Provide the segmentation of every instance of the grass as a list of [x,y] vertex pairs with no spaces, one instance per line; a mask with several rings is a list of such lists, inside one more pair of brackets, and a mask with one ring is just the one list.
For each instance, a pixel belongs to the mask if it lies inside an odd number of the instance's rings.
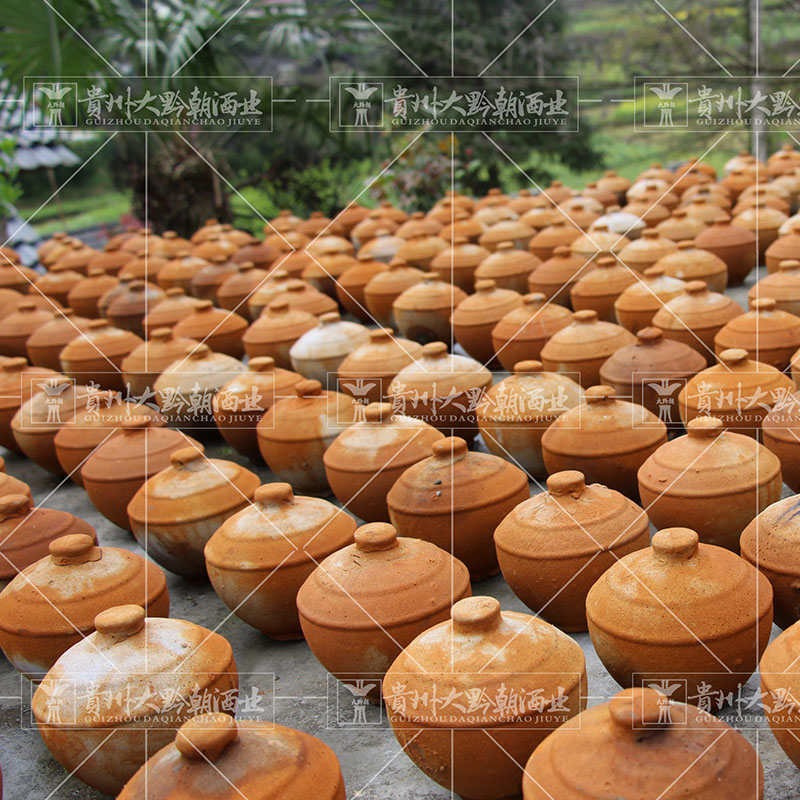
[[[130,211],[130,200],[127,194],[112,189],[106,192],[78,191],[70,192],[67,186],[57,197],[53,199],[32,218],[31,224],[42,237],[49,236],[60,230],[72,231],[103,224],[116,223],[122,215]],[[26,220],[37,211],[38,205],[21,203],[18,209],[22,218]]]

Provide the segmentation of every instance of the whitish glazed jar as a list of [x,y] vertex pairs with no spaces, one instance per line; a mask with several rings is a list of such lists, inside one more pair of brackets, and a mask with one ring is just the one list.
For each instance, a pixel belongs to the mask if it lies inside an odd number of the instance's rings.
[[541,361],[526,360],[515,363],[513,374],[487,389],[477,409],[478,427],[485,445],[494,455],[511,460],[533,477],[546,475],[542,453],[541,440],[544,432],[559,415],[583,402],[583,391],[575,381],[559,373],[543,371]]
[[655,266],[660,267],[667,276],[688,282],[698,280],[704,281],[708,289],[714,292],[724,292],[728,283],[728,267],[723,260],[712,252],[697,247],[694,241],[689,240],[680,242],[676,251],[664,256],[657,261]]
[[322,498],[295,496],[287,483],[270,483],[254,489],[253,502],[223,522],[205,545],[205,561],[211,583],[220,598],[242,620],[274,639],[287,640],[302,638],[296,600],[298,591],[319,562],[352,542],[357,523],[351,516]]
[[676,685],[672,698],[678,700],[710,692],[735,693],[752,674],[769,639],[772,620],[772,590],[768,581],[754,566],[728,550],[699,542],[697,533],[687,528],[669,528],[655,533],[650,547],[631,553],[609,568],[589,590],[586,605],[590,636],[598,656],[613,678],[624,688],[653,684]]
[[301,800],[312,797],[322,800],[345,800],[345,786],[338,760],[330,748],[314,736],[270,722],[236,719],[226,713],[205,713],[187,720],[179,729],[174,741],[155,753],[131,778],[118,796],[118,800],[186,800],[208,794],[219,800]]
[[396,481],[387,496],[390,520],[400,535],[412,536],[429,541],[450,552],[467,566],[473,581],[485,580],[499,571],[492,535],[497,525],[512,508],[529,497],[528,478],[522,470],[497,456],[469,451],[463,439],[452,437],[436,441],[432,447],[432,455],[408,468]]
[[633,333],[651,325],[654,316],[666,302],[684,293],[686,284],[683,280],[666,275],[662,267],[656,265],[646,270],[638,280],[623,290],[614,302],[614,311],[615,319],[620,325]]
[[363,421],[357,422],[342,432],[324,453],[323,460],[328,483],[336,496],[350,512],[366,522],[388,522],[387,494],[401,474],[410,466],[430,456],[432,443],[444,438],[442,433],[422,420],[411,417],[393,414],[392,403],[372,403],[365,408]]
[[129,394],[134,397],[143,397],[152,388],[163,371],[200,344],[197,340],[175,335],[170,327],[154,329],[149,339],[138,346],[123,360],[121,366],[124,380],[128,387]]
[[288,300],[284,298],[273,300],[266,309],[249,327],[242,337],[243,347],[248,357],[273,357],[278,366],[285,369],[291,369],[291,360],[289,355],[290,349],[303,334],[315,328],[318,324],[316,317],[304,310],[290,307]]
[[170,453],[170,466],[148,479],[133,497],[127,508],[133,534],[150,557],[170,571],[191,579],[205,578],[204,545],[225,520],[248,504],[260,482],[258,476],[233,462],[206,458],[202,446],[183,448]]
[[587,630],[585,606],[587,593],[595,581],[622,556],[649,545],[649,522],[647,514],[637,505],[619,493],[600,484],[586,485],[584,475],[576,470],[553,473],[547,480],[547,491],[533,496],[514,508],[497,527],[494,536],[501,571],[509,586],[528,608],[561,630],[569,632]]
[[524,249],[517,249],[512,241],[504,241],[499,243],[491,254],[481,261],[474,273],[475,280],[494,280],[498,287],[512,290],[522,293],[528,291],[528,279],[532,272],[541,264],[541,260],[534,254]]
[[616,322],[615,310],[615,302],[625,290],[637,282],[637,273],[614,258],[607,257],[596,260],[596,268],[588,272],[572,285],[570,292],[571,305],[575,311],[590,309],[596,312],[599,319],[614,323]]
[[[543,621],[526,614],[501,610],[499,602],[488,596],[462,599],[452,607],[451,619],[433,626],[410,643],[387,671],[383,693],[389,719],[398,741],[415,763],[433,780],[462,797],[496,800],[520,795],[522,766],[532,751],[558,724],[566,724],[585,707],[585,660],[580,647],[565,634]],[[479,711],[453,709],[446,714],[426,697],[451,696],[459,706],[476,693],[487,700]],[[538,704],[520,709],[518,704],[502,702],[510,696],[536,697]],[[412,705],[408,692],[424,699]],[[487,746],[487,733],[493,741]]]
[[[604,798],[654,798],[667,792],[676,797],[690,797],[696,800],[763,800],[764,768],[755,749],[739,732],[708,712],[693,705],[675,702],[654,688],[635,688],[621,691],[609,701],[583,711],[574,722],[551,733],[534,751],[527,762],[523,779],[523,800],[600,800]],[[714,752],[713,760],[698,758],[696,754]]]
[[94,631],[94,620],[98,613],[114,606],[131,603],[143,606],[151,616],[169,616],[169,596],[163,571],[153,563],[137,554],[121,548],[97,546],[91,534],[73,533],[49,541],[49,554],[23,570],[0,593],[0,647],[13,666],[31,680],[39,681],[65,651]]
[[411,286],[395,299],[392,306],[392,313],[399,330],[405,337],[421,343],[450,340],[452,332],[450,321],[454,310],[467,296],[462,290],[452,284],[439,280],[435,273],[426,273],[419,282]]
[[296,491],[304,493],[327,493],[329,489],[323,463],[324,452],[341,432],[354,423],[361,406],[348,395],[323,389],[319,381],[303,380],[294,385],[295,397],[285,398],[275,403],[263,416],[257,426],[258,446],[262,456],[277,478],[290,484]]
[[588,481],[602,484],[621,492],[632,499],[638,499],[637,471],[650,455],[667,440],[667,431],[665,423],[641,405],[616,398],[613,388],[606,386],[594,386],[586,390],[584,403],[561,414],[551,425],[541,438],[545,467],[549,473],[567,470],[577,470],[583,473]]
[[780,498],[782,486],[780,462],[776,456],[753,438],[725,430],[722,421],[716,417],[700,416],[687,423],[687,435],[676,438],[663,445],[645,461],[638,473],[640,495],[656,528],[689,527],[696,531],[703,542],[737,551],[741,533],[757,514]]
[[398,537],[395,529],[386,523],[373,523],[357,528],[355,542],[329,556],[308,577],[297,595],[297,606],[304,635],[313,653],[328,671],[345,681],[357,674],[373,684],[366,697],[373,702],[380,702],[382,681],[387,670],[404,648],[431,626],[448,620],[453,603],[471,595],[468,571],[462,563],[434,544],[415,538]]
[[34,693],[32,708],[42,739],[55,758],[81,781],[105,793],[116,795],[148,757],[173,740],[175,729],[193,714],[191,702],[175,703],[175,697],[199,696],[213,707],[234,710],[238,687],[238,675],[231,646],[222,636],[186,620],[151,617],[146,619],[143,607],[123,604],[101,612],[95,619],[96,631],[70,648],[58,659]]

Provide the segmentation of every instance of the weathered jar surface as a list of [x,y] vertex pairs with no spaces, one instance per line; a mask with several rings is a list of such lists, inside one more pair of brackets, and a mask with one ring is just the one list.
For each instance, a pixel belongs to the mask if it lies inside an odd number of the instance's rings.
[[773,407],[762,419],[761,432],[764,445],[780,459],[783,479],[793,492],[800,492],[800,395],[795,393],[786,395],[784,401],[776,403]]

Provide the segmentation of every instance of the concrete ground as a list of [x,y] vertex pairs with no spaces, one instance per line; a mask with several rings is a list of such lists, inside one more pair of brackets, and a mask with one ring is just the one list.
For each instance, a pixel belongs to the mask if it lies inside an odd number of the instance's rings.
[[[168,573],[173,615],[216,629],[231,641],[238,665],[242,693],[255,686],[263,699],[261,717],[318,736],[332,748],[340,760],[350,798],[369,800],[430,800],[450,797],[452,793],[431,782],[402,752],[379,709],[370,707],[365,722],[353,725],[352,697],[327,675],[304,642],[280,643],[266,638],[232,615],[208,585],[192,584]],[[0,655],[0,758],[6,800],[94,800],[105,797],[68,775],[50,755],[30,721],[31,683],[20,677]],[[59,487],[59,480],[25,459],[4,452],[8,472],[30,484],[38,504],[70,511],[96,526],[101,544],[142,551],[130,535],[99,516],[81,488],[69,482]],[[800,773],[781,751],[759,710],[726,708],[720,716],[740,730],[759,752],[766,775],[765,800],[800,798]],[[586,655],[590,706],[614,696],[619,689],[596,657],[587,633],[574,636]],[[474,593],[496,596],[504,609],[527,612],[500,576],[473,587]],[[208,456],[246,462],[228,447],[220,443],[207,447]],[[266,482],[274,479],[265,466],[248,464]],[[749,699],[758,689],[758,675],[749,680],[744,697]],[[744,306],[747,287],[730,292]]]

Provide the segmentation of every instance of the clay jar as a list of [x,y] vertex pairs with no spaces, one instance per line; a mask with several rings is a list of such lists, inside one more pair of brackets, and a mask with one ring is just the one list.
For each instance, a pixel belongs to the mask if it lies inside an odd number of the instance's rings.
[[175,287],[167,290],[165,298],[153,306],[142,322],[145,337],[150,338],[155,331],[161,328],[167,328],[171,329],[181,320],[189,314],[193,312],[198,302],[195,298],[188,297],[181,288]]
[[367,284],[374,276],[388,270],[388,266],[384,263],[373,258],[367,254],[359,253],[357,263],[345,271],[336,281],[336,293],[338,301],[345,310],[365,322],[371,321],[366,309],[364,291]]
[[285,483],[272,483],[256,488],[253,502],[221,524],[205,546],[206,565],[212,585],[224,603],[242,620],[274,639],[287,640],[302,638],[296,600],[299,589],[321,560],[352,542],[356,524],[352,517],[322,498],[294,496],[291,486]]
[[768,578],[774,593],[774,621],[780,627],[785,629],[797,622],[800,617],[800,564],[797,556],[800,537],[800,523],[798,519],[798,497],[788,497],[773,503],[761,511],[743,531],[739,541],[742,557],[758,568]]
[[619,258],[621,262],[637,272],[642,273],[647,269],[655,265],[657,261],[663,257],[675,252],[677,248],[674,242],[661,236],[658,231],[653,228],[647,228],[642,233],[641,238],[629,243],[619,251]]
[[291,348],[300,337],[317,326],[317,318],[305,311],[291,307],[285,298],[273,300],[262,314],[249,327],[242,337],[243,347],[248,357],[272,357],[278,366],[285,369],[291,369],[291,360],[289,354]]
[[223,713],[194,716],[181,726],[174,741],[155,753],[131,778],[118,796],[118,800],[145,800],[159,796],[164,800],[183,800],[187,797],[198,797],[205,793],[221,800],[232,800],[236,797],[252,800],[302,800],[313,797],[323,800],[345,800],[345,787],[339,764],[333,751],[316,737],[269,722],[238,719]]
[[582,472],[566,471],[551,475],[547,481],[547,492],[538,494],[514,508],[496,529],[494,537],[502,573],[514,593],[535,613],[562,630],[570,632],[587,630],[585,607],[586,595],[595,581],[622,556],[649,545],[649,524],[647,515],[640,507],[617,492],[599,484],[586,486]]
[[697,532],[684,528],[669,528],[655,533],[651,547],[631,553],[609,568],[589,590],[586,607],[589,630],[596,653],[613,678],[624,688],[663,681],[663,685],[677,684],[671,698],[680,701],[696,695],[736,692],[752,674],[769,639],[772,619],[772,591],[768,580],[744,559],[724,548],[699,543]]
[[26,347],[31,363],[36,366],[48,368],[56,371],[60,370],[60,353],[64,346],[89,328],[89,319],[75,316],[71,309],[66,309],[57,313],[54,318],[37,328],[26,341]]
[[71,270],[63,270],[65,271],[52,272],[36,277],[34,284],[35,288],[31,287],[36,294],[40,293],[45,296],[61,305],[66,305],[69,292],[82,281],[83,277],[81,273]]
[[651,325],[653,317],[666,302],[682,294],[685,290],[685,281],[666,275],[662,267],[655,266],[646,270],[642,276],[622,292],[614,302],[614,318],[621,326],[634,333]]
[[176,336],[191,338],[207,344],[214,351],[239,359],[245,354],[241,338],[248,326],[247,320],[235,313],[214,307],[210,300],[201,300],[195,306],[194,312],[185,317],[174,326],[173,331]]
[[191,702],[175,702],[175,698],[201,697],[210,705],[230,707],[235,701],[239,681],[231,646],[222,636],[186,620],[151,617],[146,619],[141,606],[123,604],[101,612],[95,619],[95,632],[66,651],[56,662],[34,694],[32,708],[42,739],[55,758],[80,780],[105,793],[116,795],[147,758],[172,740],[176,729],[195,712]]
[[260,482],[255,474],[230,461],[207,459],[201,446],[181,448],[170,454],[170,466],[148,479],[127,506],[132,532],[149,556],[169,570],[190,579],[201,579],[206,575],[202,549],[216,529],[230,516],[246,506]]
[[600,378],[603,384],[612,387],[619,396],[631,397],[634,402],[643,406],[656,416],[668,423],[677,423],[680,419],[677,404],[677,394],[686,381],[705,368],[705,359],[693,349],[687,345],[664,338],[662,330],[648,326],[638,331],[636,343],[619,349],[606,360],[600,370]]
[[354,543],[327,557],[303,584],[297,596],[297,606],[303,633],[313,653],[328,671],[345,681],[356,674],[375,682],[367,697],[373,702],[380,702],[382,680],[387,670],[405,647],[431,626],[448,620],[452,604],[471,595],[469,575],[465,565],[428,541],[398,536],[393,526],[383,523],[373,523],[357,528]]
[[685,293],[670,300],[653,316],[652,325],[661,329],[665,337],[688,345],[704,356],[709,365],[714,364],[714,353],[713,346],[714,338],[724,325],[732,319],[743,314],[744,310],[732,299],[722,294],[709,291],[704,281],[690,281],[685,288]]
[[615,302],[625,289],[637,282],[636,274],[614,258],[602,258],[597,260],[595,269],[582,276],[572,287],[570,291],[571,304],[575,311],[590,309],[595,311],[599,319],[614,323],[616,319],[614,308]]
[[142,281],[133,281],[126,292],[114,299],[109,305],[106,311],[106,316],[111,324],[121,329],[130,331],[141,337],[145,337],[145,332],[143,322],[150,309],[155,307],[166,298],[165,292],[156,286]]
[[436,236],[426,236],[422,235],[409,239],[398,249],[396,257],[410,265],[425,271],[429,270],[434,257],[447,246],[444,240]]
[[635,343],[636,339],[630,332],[619,326],[599,319],[596,311],[588,309],[573,313],[571,324],[554,333],[541,349],[541,360],[546,370],[560,372],[568,375],[585,387],[595,385],[599,380],[599,370],[606,359],[620,348]]
[[[281,296],[291,287],[296,285],[287,270],[281,268],[274,268],[269,277],[251,294],[248,303],[248,318],[255,320],[262,314],[264,310],[272,301]],[[300,281],[301,286],[306,286],[304,282]]]
[[768,273],[772,274],[778,271],[781,262],[788,259],[797,259],[800,255],[800,223],[793,223],[789,234],[781,236],[774,242],[770,245],[765,254],[765,262],[767,267]]
[[219,389],[213,400],[213,412],[217,427],[225,440],[236,450],[253,461],[259,457],[258,441],[255,433],[257,425],[264,413],[278,400],[293,395],[293,388],[304,379],[301,375],[275,366],[274,359],[268,357],[252,358],[248,364],[248,371],[234,376]]
[[446,433],[458,431],[461,436],[470,440],[477,434],[475,410],[484,391],[491,385],[492,376],[490,371],[473,359],[448,353],[445,342],[432,342],[425,345],[419,358],[399,372],[389,385],[388,394],[395,409],[406,415],[422,419]]
[[570,290],[580,277],[595,267],[594,261],[587,264],[583,258],[572,255],[570,248],[564,244],[555,248],[551,257],[541,263],[529,274],[527,282],[529,291],[543,293],[548,300],[563,306],[570,306]]
[[356,349],[369,341],[369,331],[361,324],[342,320],[337,312],[329,312],[319,317],[318,325],[301,336],[291,348],[289,353],[293,369],[308,379],[317,380],[324,386],[333,388],[338,367],[346,357]]
[[32,500],[32,494],[29,486],[25,483],[13,477],[5,472],[5,462],[3,462],[3,470],[0,474],[0,498],[9,495],[22,495]]
[[[538,231],[531,239],[528,246],[530,253],[543,262],[552,258],[555,253],[556,248],[564,246],[570,247],[573,242],[581,236],[581,229],[565,217],[559,217],[550,225]],[[575,255],[583,264],[591,259],[582,255]]]
[[[421,770],[433,780],[462,797],[496,800],[519,796],[523,762],[552,729],[578,714],[585,706],[585,659],[578,644],[549,624],[530,615],[501,610],[498,600],[487,596],[462,599],[452,607],[451,620],[437,624],[411,642],[387,671],[383,691],[387,714],[398,741]],[[481,711],[448,712],[446,721],[436,704],[427,699],[410,707],[407,691],[419,697],[449,696],[459,705],[474,694],[489,699]],[[497,703],[498,698],[508,695],[526,697],[531,693],[542,703],[535,710],[521,709],[514,703]]]
[[545,343],[557,332],[571,324],[573,316],[567,309],[550,301],[542,293],[532,293],[524,296],[521,305],[506,313],[493,328],[491,334],[493,350],[504,369],[511,371],[517,362],[538,358]]
[[697,234],[694,239],[695,246],[715,254],[725,262],[728,268],[728,284],[732,286],[741,284],[756,264],[757,259],[756,236],[750,229],[736,225],[731,225],[731,220],[729,216],[722,214],[707,229]]
[[17,304],[17,310],[0,320],[0,355],[12,357],[28,357],[26,342],[36,330],[54,319],[54,315],[52,311],[37,307],[32,300],[26,299]]
[[[723,721],[692,705],[674,703],[654,688],[625,689],[607,702],[584,711],[574,722],[551,733],[536,749],[527,762],[523,779],[523,800],[599,800],[603,798],[655,798],[666,793],[701,800],[761,800],[763,796],[763,767],[756,751],[742,735]],[[714,753],[714,760],[710,762],[695,755]]]
[[720,364],[702,371],[688,382],[678,396],[679,410],[684,423],[700,415],[708,415],[720,418],[728,428],[757,438],[763,417],[788,394],[796,389],[793,381],[773,367],[761,362],[750,360],[746,350],[732,349],[723,351],[719,357]]
[[26,403],[34,393],[43,392],[44,388],[41,383],[57,377],[58,373],[46,368],[29,367],[24,357],[6,358],[0,365],[0,444],[7,449],[17,453],[22,453],[12,433],[11,425],[12,420],[22,404]]
[[324,391],[319,381],[304,380],[297,383],[294,388],[296,396],[279,400],[263,416],[257,426],[258,445],[262,456],[277,478],[286,481],[299,493],[327,493],[329,489],[323,463],[324,452],[341,432],[356,421],[357,405],[351,397],[338,392]]
[[783,402],[776,403],[772,409],[763,417],[761,429],[764,445],[780,459],[783,479],[793,492],[800,492],[800,396],[793,394],[785,398]]
[[728,282],[728,268],[725,262],[712,252],[697,247],[693,241],[681,241],[676,251],[658,260],[656,266],[662,268],[667,276],[685,281],[701,280],[705,282],[709,290],[716,292],[724,292]]
[[722,421],[714,417],[697,417],[687,424],[688,433],[665,444],[649,457],[641,467],[638,476],[640,495],[656,528],[679,526],[693,528],[703,542],[737,551],[740,534],[759,512],[780,498],[782,486],[780,461],[773,453],[750,437],[724,430]]
[[427,540],[448,551],[468,567],[472,581],[485,580],[497,573],[499,567],[492,537],[497,525],[513,507],[529,497],[528,479],[523,470],[494,455],[470,452],[463,438],[453,437],[435,442],[431,448],[433,455],[408,468],[397,480],[387,496],[390,520],[400,534]]
[[781,261],[776,272],[763,278],[749,290],[748,297],[751,301],[758,298],[770,298],[775,300],[777,309],[797,316],[800,315],[800,261],[794,260]]
[[405,290],[394,302],[392,308],[397,327],[404,337],[423,343],[434,341],[450,340],[451,335],[450,321],[454,308],[468,296],[456,286],[439,280],[434,273],[427,273],[419,282]]
[[169,466],[172,452],[190,446],[200,446],[195,440],[175,430],[164,427],[159,419],[145,416],[136,416],[121,423],[121,435],[112,437],[97,448],[82,466],[81,475],[84,487],[90,500],[100,513],[113,523],[126,530],[131,529],[126,507],[144,483],[151,477]]
[[374,321],[382,327],[391,327],[395,326],[393,314],[393,303],[405,290],[418,283],[423,279],[425,273],[409,265],[403,261],[391,264],[388,270],[373,277],[366,285],[364,289],[364,299],[367,310]]
[[665,423],[642,406],[616,398],[614,390],[607,386],[595,386],[586,390],[585,403],[565,412],[554,421],[541,438],[545,467],[549,473],[570,470],[582,471],[588,481],[603,484],[633,499],[638,499],[637,472],[640,467],[655,450],[667,441],[667,431]]
[[196,340],[184,337],[176,336],[170,328],[160,328],[152,331],[151,338],[134,349],[122,362],[123,377],[131,396],[143,398],[164,370],[187,354],[199,344]]
[[583,402],[583,393],[579,385],[568,377],[554,372],[544,372],[540,361],[527,360],[516,363],[513,374],[488,389],[477,409],[478,427],[486,446],[493,454],[510,460],[531,475],[537,477],[546,475],[541,446],[541,439],[546,429],[561,413]]
[[732,226],[748,230],[757,236],[757,250],[760,264],[764,262],[766,249],[778,239],[778,229],[788,219],[787,215],[776,209],[769,207],[764,200],[758,200],[754,206],[741,212],[732,219]]
[[515,291],[521,293],[528,291],[528,278],[535,269],[541,264],[541,260],[531,253],[522,249],[516,249],[513,242],[505,241],[499,243],[493,253],[480,262],[474,273],[475,280],[493,279],[498,287]]
[[387,395],[390,382],[400,370],[409,365],[421,355],[423,348],[419,343],[393,335],[393,331],[387,327],[369,331],[369,342],[356,348],[339,364],[337,388],[362,403],[381,402]]
[[134,333],[111,326],[106,320],[97,319],[90,322],[87,329],[65,346],[60,355],[61,368],[65,374],[81,383],[95,382],[104,389],[124,391],[124,384],[121,369],[122,362],[134,349],[142,343],[142,339]]
[[85,534],[70,534],[50,541],[49,554],[25,569],[0,594],[0,647],[15,668],[32,680],[40,680],[65,651],[94,631],[94,620],[97,614],[110,607],[131,603],[143,606],[153,616],[169,616],[169,596],[164,573],[155,564],[132,552],[119,548],[96,546],[93,536]]
[[451,323],[455,339],[469,355],[482,363],[489,364],[494,358],[494,347],[492,343],[492,331],[497,323],[510,311],[522,306],[522,297],[515,291],[498,288],[493,280],[479,280],[475,286],[475,293],[462,300],[453,312]]
[[99,317],[98,302],[103,295],[117,286],[120,282],[117,278],[107,274],[103,269],[90,268],[87,277],[70,290],[67,296],[67,303],[73,310],[75,314],[91,319]]
[[431,270],[442,280],[453,284],[468,294],[474,292],[474,273],[479,264],[490,255],[490,251],[479,245],[468,241],[466,236],[453,236],[451,247],[440,252],[433,260],[431,264]]
[[733,348],[745,349],[752,359],[771,365],[782,371],[788,367],[793,355],[800,345],[800,319],[794,315],[778,309],[774,298],[765,298],[750,299],[750,311],[731,320],[714,337],[715,352],[719,355],[724,351]]
[[445,438],[438,430],[422,420],[400,415],[393,415],[391,403],[371,403],[364,411],[364,420],[356,423],[342,432],[325,452],[323,460],[328,483],[336,496],[350,512],[366,522],[388,521],[387,494],[401,474],[410,466],[430,456],[432,443]]

